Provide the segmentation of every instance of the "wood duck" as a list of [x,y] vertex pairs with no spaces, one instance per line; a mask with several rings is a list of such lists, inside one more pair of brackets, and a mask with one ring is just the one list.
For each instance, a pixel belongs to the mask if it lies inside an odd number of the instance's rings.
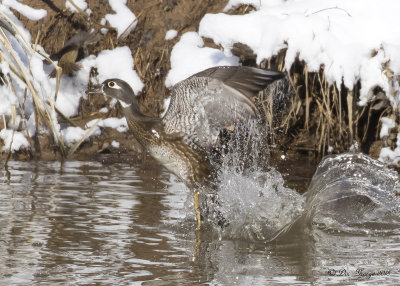
[[269,84],[283,77],[283,73],[242,66],[221,66],[207,69],[192,76],[178,83],[170,90],[171,98],[170,105],[163,118],[148,117],[140,112],[138,102],[132,89],[125,81],[118,79],[108,79],[88,90],[87,93],[100,93],[117,99],[121,105],[130,130],[141,145],[161,164],[184,181],[189,186],[203,181],[211,174],[210,157],[210,152],[217,142],[221,131],[225,127],[245,121],[257,115],[257,110],[250,97],[255,96]]

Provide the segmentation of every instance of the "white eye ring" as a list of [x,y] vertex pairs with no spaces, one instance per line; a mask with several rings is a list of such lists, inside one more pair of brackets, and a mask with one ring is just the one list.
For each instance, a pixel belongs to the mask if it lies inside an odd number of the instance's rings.
[[114,81],[111,81],[107,83],[108,87],[113,88],[114,88],[115,84],[116,85]]

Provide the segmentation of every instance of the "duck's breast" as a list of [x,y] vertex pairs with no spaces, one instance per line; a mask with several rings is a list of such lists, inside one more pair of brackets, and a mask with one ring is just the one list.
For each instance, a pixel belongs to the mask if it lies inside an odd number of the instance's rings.
[[173,173],[186,182],[189,178],[190,174],[190,169],[187,163],[181,155],[181,154],[177,152],[170,146],[166,144],[150,144],[147,148],[150,155],[171,172]]

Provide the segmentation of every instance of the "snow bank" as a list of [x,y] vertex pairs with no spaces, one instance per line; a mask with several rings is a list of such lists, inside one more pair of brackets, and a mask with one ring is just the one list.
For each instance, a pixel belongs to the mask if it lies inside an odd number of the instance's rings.
[[[117,14],[106,14],[105,19],[109,22],[112,27],[116,28],[118,33],[118,37],[127,30],[132,23],[136,20],[136,17],[128,7],[126,6],[127,0],[109,0],[109,3],[111,7],[116,13]],[[136,25],[137,24],[133,24],[133,26],[129,29],[134,29]]]
[[227,8],[235,7],[241,3],[254,5],[259,10],[245,15],[206,14],[199,25],[199,35],[213,39],[216,44],[221,44],[228,52],[235,42],[246,44],[256,53],[258,62],[277,54],[281,49],[287,48],[285,63],[286,69],[289,69],[297,57],[307,63],[309,72],[318,71],[322,64],[329,84],[336,84],[339,89],[342,82],[350,91],[359,79],[362,85],[359,105],[365,105],[369,99],[368,92],[371,88],[378,85],[388,92],[389,88],[388,78],[383,74],[382,65],[390,60],[390,68],[396,73],[400,73],[400,49],[398,49],[400,42],[400,36],[398,35],[396,23],[400,9],[400,2],[396,0],[327,0],[323,1],[317,0],[259,1],[243,0],[232,0],[228,3]]
[[215,66],[226,65],[230,66],[234,65],[238,65],[239,61],[237,57],[233,56],[227,56],[221,51],[216,49],[205,47],[202,38],[195,32],[188,32],[181,36],[180,41],[176,44],[172,50],[170,59],[171,63],[171,68],[166,79],[165,83],[167,87],[170,87],[192,75],[205,69]]

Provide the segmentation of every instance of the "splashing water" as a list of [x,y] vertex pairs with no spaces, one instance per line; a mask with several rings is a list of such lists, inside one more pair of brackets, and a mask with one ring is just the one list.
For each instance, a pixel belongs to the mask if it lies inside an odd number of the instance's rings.
[[273,169],[267,172],[255,171],[245,174],[236,173],[233,168],[223,169],[220,179],[220,186],[218,194],[218,198],[219,206],[218,210],[229,224],[220,230],[223,237],[269,241],[276,237],[279,232],[302,213],[303,197],[294,191],[283,186],[284,182],[280,173]]
[[[225,148],[225,152],[218,164],[218,179],[214,182],[212,191],[204,186],[198,190],[203,196],[203,225],[209,228],[221,238],[269,242],[298,222],[316,229],[332,232],[346,232],[356,234],[400,234],[400,185],[397,173],[380,162],[362,154],[348,153],[325,157],[319,165],[306,194],[302,195],[291,189],[284,186],[284,181],[280,173],[269,165],[266,135],[258,123],[252,122],[249,128],[236,128]],[[192,206],[186,209],[186,215],[192,217]]]
[[[267,147],[266,137],[256,123],[252,122],[249,129],[237,128],[232,136],[228,147],[228,151],[222,159],[218,180],[217,193],[206,198],[209,216],[205,219],[217,231],[221,238],[254,240],[252,241],[268,241],[274,239],[282,229],[293,221],[302,213],[304,198],[296,192],[284,186],[284,181],[280,173],[268,165],[268,158],[265,151]],[[223,221],[221,228],[221,217]]]
[[394,171],[387,168],[384,164],[365,155],[361,154],[347,153],[333,156],[328,156],[322,161],[313,177],[307,193],[307,199],[305,210],[308,222],[317,227],[324,230],[364,234],[399,233],[400,221],[400,204],[398,174]]

